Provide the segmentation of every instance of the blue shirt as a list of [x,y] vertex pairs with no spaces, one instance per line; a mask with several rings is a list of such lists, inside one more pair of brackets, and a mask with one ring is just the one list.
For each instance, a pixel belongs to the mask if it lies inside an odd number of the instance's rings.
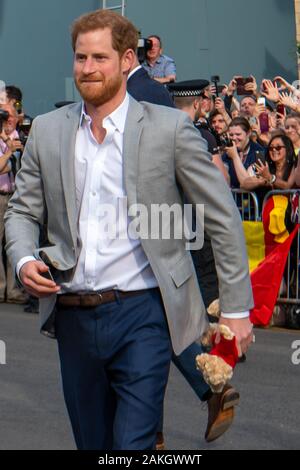
[[152,66],[149,65],[148,61],[144,61],[142,65],[148,73],[151,78],[164,78],[170,75],[176,75],[176,67],[175,63],[173,59],[165,55],[161,55],[156,61],[154,65]]

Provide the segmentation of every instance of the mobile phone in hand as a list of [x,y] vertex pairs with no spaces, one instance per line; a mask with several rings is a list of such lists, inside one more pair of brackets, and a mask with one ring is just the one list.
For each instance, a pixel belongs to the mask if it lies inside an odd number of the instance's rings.
[[266,160],[265,159],[265,153],[262,151],[257,151],[256,150],[255,155],[256,164],[261,163],[265,164]]
[[269,116],[267,112],[264,112],[259,115],[259,121],[261,132],[262,133],[268,133],[270,128],[269,123]]
[[247,96],[251,96],[253,93],[254,92],[245,90],[245,85],[249,83],[253,83],[253,78],[251,77],[237,77],[235,78],[237,85],[237,95],[242,96],[242,95]]
[[285,114],[285,106],[281,104],[278,104],[276,108],[277,113],[278,113],[284,116]]
[[54,282],[55,282],[51,273],[50,269],[48,269],[48,271],[41,273],[39,274],[46,279],[51,281]]
[[266,106],[266,98],[264,97],[259,97],[257,101],[257,104],[260,105]]
[[249,118],[249,122],[251,126],[254,126],[258,124],[257,119],[256,117],[252,116]]

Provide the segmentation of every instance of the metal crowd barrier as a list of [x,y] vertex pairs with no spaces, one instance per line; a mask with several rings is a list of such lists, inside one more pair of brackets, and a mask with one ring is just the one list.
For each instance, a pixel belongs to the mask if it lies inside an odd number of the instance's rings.
[[261,220],[259,209],[259,205],[257,196],[254,192],[250,192],[240,189],[232,189],[232,194],[237,206],[239,210],[243,221],[252,221],[256,222]]
[[[300,235],[299,231],[292,245],[288,258],[284,276],[284,280],[279,297],[276,304],[299,305],[300,303],[300,299],[299,272],[300,266],[299,262],[300,244]],[[263,208],[267,202],[272,196],[277,195],[285,195],[291,199],[295,195],[299,195],[298,206],[298,216],[294,223],[300,223],[300,190],[292,190],[280,191],[272,191],[267,194],[264,199]]]

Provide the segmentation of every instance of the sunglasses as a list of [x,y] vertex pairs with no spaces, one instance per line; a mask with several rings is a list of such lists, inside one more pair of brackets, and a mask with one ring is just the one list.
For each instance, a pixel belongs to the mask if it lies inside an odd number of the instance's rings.
[[287,148],[284,146],[277,145],[279,146],[276,146],[272,147],[274,146],[269,147],[269,152],[274,152],[275,149],[278,153],[281,149]]

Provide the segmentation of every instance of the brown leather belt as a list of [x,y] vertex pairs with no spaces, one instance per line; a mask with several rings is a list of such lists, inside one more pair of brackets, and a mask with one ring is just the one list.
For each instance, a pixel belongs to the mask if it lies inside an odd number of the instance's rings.
[[104,304],[116,301],[116,300],[134,296],[139,295],[154,289],[146,289],[148,290],[129,291],[125,292],[114,290],[107,291],[96,293],[72,294],[62,294],[57,297],[57,305],[64,307],[71,307],[92,308]]
[[14,193],[12,192],[7,192],[0,190],[0,195],[5,196],[10,196]]

